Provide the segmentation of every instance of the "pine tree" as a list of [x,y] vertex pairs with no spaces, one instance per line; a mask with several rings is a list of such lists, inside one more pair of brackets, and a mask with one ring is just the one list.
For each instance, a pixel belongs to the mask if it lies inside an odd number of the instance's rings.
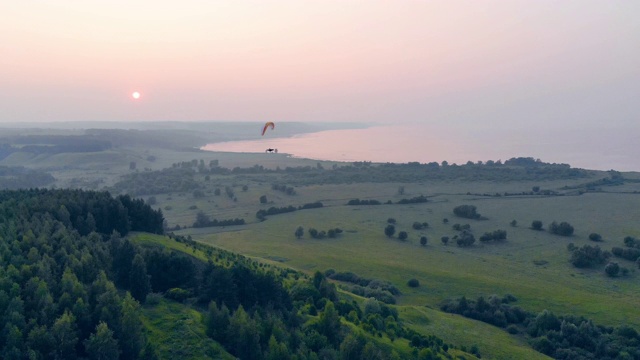
[[120,352],[117,341],[113,336],[113,332],[108,327],[106,323],[102,322],[96,327],[96,332],[90,335],[89,339],[84,341],[84,345],[89,359],[94,360],[118,360]]
[[129,278],[130,289],[132,297],[141,303],[145,302],[147,296],[151,289],[150,280],[146,270],[146,264],[144,260],[140,254],[136,254],[133,261]]

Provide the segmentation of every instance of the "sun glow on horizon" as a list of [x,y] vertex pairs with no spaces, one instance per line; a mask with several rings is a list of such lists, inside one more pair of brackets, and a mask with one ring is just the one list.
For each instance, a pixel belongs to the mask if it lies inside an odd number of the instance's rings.
[[140,99],[141,95],[141,93],[137,91],[136,91],[131,94],[131,95],[134,100],[136,100]]

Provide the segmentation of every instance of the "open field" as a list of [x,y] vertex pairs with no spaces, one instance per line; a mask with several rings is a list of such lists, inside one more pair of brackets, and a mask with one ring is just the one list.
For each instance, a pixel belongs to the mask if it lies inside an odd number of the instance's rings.
[[[601,247],[622,246],[622,236],[636,234],[638,229],[633,227],[632,210],[637,204],[636,197],[613,194],[588,194],[583,196],[539,199],[505,199],[473,200],[466,196],[446,196],[448,200],[417,205],[336,206],[271,216],[264,222],[237,228],[231,227],[222,232],[216,228],[210,228],[216,232],[208,235],[205,229],[183,230],[183,234],[190,233],[195,239],[233,251],[257,257],[286,259],[284,264],[306,271],[324,270],[351,271],[361,276],[391,281],[402,290],[401,304],[438,306],[443,299],[464,295],[470,298],[485,295],[511,293],[519,299],[518,304],[528,310],[537,311],[548,309],[558,313],[581,314],[607,326],[628,323],[639,326],[639,319],[631,316],[636,310],[640,287],[638,272],[630,261],[620,260],[620,264],[631,269],[630,276],[622,278],[607,278],[602,270],[575,269],[568,261],[570,254],[566,248],[569,241],[578,246],[591,243],[587,237],[590,232],[598,232],[605,237]],[[480,234],[500,228],[508,231],[508,241],[497,244],[477,244],[470,248],[460,248],[452,244],[445,246],[439,241],[440,237],[455,235],[450,223],[469,223],[474,233]],[[567,238],[531,230],[527,226],[533,219],[540,219],[546,224],[554,220],[571,222],[577,230],[573,237]],[[293,234],[298,225],[308,228],[326,229],[336,227],[346,231],[336,239],[310,239],[307,234],[298,241]],[[477,204],[480,213],[490,219],[485,221],[458,219],[450,212],[453,207],[464,203]],[[382,231],[389,216],[398,219],[397,228],[410,232],[407,242],[387,238]],[[413,221],[428,221],[431,227],[421,232],[411,229]],[[418,278],[422,286],[415,291],[405,285],[409,278]],[[429,238],[428,246],[422,247],[417,240],[422,233]],[[595,222],[592,216],[595,206],[603,216]],[[522,225],[513,228],[507,224],[514,218]],[[447,226],[441,222],[444,217],[451,219]],[[534,265],[534,260],[548,262],[543,265]]]
[[[413,329],[437,335],[453,343],[468,346],[477,345],[485,358],[527,358],[544,357],[531,349],[520,339],[492,326],[437,310],[444,300],[464,296],[470,299],[480,296],[513,294],[518,300],[515,304],[528,311],[537,312],[547,308],[557,314],[570,314],[587,317],[597,324],[616,326],[627,324],[640,329],[637,307],[640,302],[640,272],[637,265],[627,260],[611,258],[629,271],[628,276],[606,277],[602,265],[592,269],[579,269],[572,266],[567,245],[598,245],[604,250],[623,246],[624,236],[640,237],[640,173],[624,173],[625,182],[621,184],[585,186],[589,182],[607,178],[608,172],[588,172],[588,177],[536,180],[500,178],[476,180],[471,177],[438,179],[416,176],[411,181],[349,180],[350,174],[331,172],[333,168],[351,164],[288,158],[285,154],[235,154],[157,147],[136,147],[122,146],[99,152],[48,154],[13,153],[0,161],[2,166],[21,166],[50,172],[56,179],[53,187],[71,187],[118,192],[114,187],[128,174],[149,174],[161,182],[160,171],[184,162],[217,161],[220,168],[250,168],[258,165],[267,170],[308,167],[319,174],[317,182],[313,172],[305,170],[306,178],[295,172],[217,173],[193,171],[188,180],[196,184],[194,189],[131,195],[147,200],[155,198],[154,208],[162,209],[169,228],[182,227],[174,233],[260,260],[310,273],[332,269],[391,282],[403,292],[397,299],[401,315]],[[477,240],[483,233],[500,229],[507,230],[507,240],[500,243],[477,243],[467,248],[457,247],[453,239],[446,246],[439,240],[444,236],[452,237],[458,233],[451,226],[468,224]],[[529,229],[533,220],[542,220],[545,230],[552,221],[567,221],[576,228],[572,237],[563,237]],[[235,226],[192,228],[199,211],[216,220],[245,219],[245,225]],[[297,207],[318,201],[323,207],[267,216],[264,222],[256,217],[256,211],[291,206]],[[486,221],[456,218],[452,208],[463,204],[474,205]],[[312,239],[307,232],[311,228],[325,230],[337,228],[345,231],[336,238]],[[374,206],[347,206],[347,202],[355,198],[393,203]],[[396,236],[388,239],[383,232],[389,218],[396,219]],[[427,203],[397,204],[398,200],[422,196],[429,198]],[[555,192],[563,196],[531,195],[532,187]],[[272,188],[273,183],[294,188],[294,196]],[[588,239],[589,233],[602,234],[603,242],[595,243]],[[299,225],[305,228],[305,235],[297,240],[293,233]],[[413,222],[428,222],[428,229],[412,229]],[[421,287],[411,289],[406,282],[414,277]],[[397,240],[399,230],[408,232],[408,241]],[[420,246],[420,236],[428,237],[428,245]],[[268,200],[263,204],[258,200],[264,195]],[[233,196],[227,196],[226,188],[232,190]],[[152,314],[155,319],[166,315]]]

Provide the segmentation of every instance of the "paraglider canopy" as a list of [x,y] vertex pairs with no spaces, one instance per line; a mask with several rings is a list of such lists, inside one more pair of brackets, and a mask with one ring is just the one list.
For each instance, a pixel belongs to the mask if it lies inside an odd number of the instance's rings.
[[273,130],[275,126],[276,125],[272,122],[266,122],[263,128],[262,133],[262,135],[263,137],[266,131],[269,127]]

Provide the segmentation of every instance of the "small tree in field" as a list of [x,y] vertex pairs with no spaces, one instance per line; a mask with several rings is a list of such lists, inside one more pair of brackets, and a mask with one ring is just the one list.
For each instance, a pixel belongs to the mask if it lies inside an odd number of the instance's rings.
[[426,236],[422,236],[420,239],[420,243],[422,246],[426,246],[427,245],[427,241],[428,241]]
[[386,236],[390,238],[395,234],[395,226],[394,226],[390,224],[386,226],[384,230]]
[[447,245],[449,241],[449,237],[448,236],[445,236],[441,237],[441,242],[445,245]]
[[300,226],[296,229],[295,234],[296,238],[298,239],[302,238],[304,234],[304,230],[302,226]]
[[542,222],[538,220],[534,220],[531,225],[531,228],[534,230],[542,230],[542,226],[543,226]]
[[589,235],[589,239],[592,241],[598,242],[602,241],[602,236],[600,234],[594,233],[592,233]]
[[267,203],[267,199],[266,195],[261,195],[263,196],[260,196],[259,200],[261,204],[265,204]]
[[618,264],[614,262],[610,262],[605,266],[605,270],[606,274],[610,277],[614,277],[617,276],[620,270],[620,268]]
[[398,239],[403,241],[407,240],[408,236],[408,233],[405,231],[400,231],[398,234]]

